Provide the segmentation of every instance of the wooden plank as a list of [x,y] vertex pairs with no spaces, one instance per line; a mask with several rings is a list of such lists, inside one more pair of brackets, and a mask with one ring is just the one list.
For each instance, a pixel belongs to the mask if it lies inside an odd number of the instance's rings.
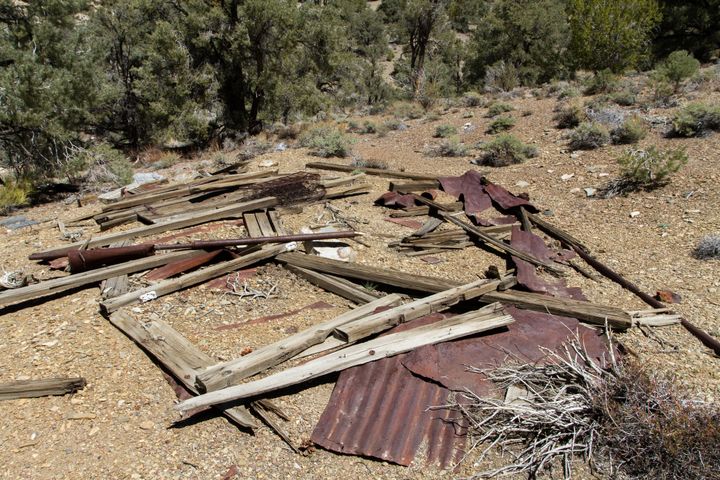
[[141,296],[154,293],[157,298],[182,289],[202,283],[208,280],[216,278],[225,274],[267,259],[287,250],[285,245],[263,246],[258,250],[243,255],[237,258],[186,274],[178,278],[165,280],[144,288],[139,289],[100,303],[101,308],[108,313],[113,312],[124,306],[138,302]]
[[0,307],[29,300],[52,295],[68,290],[99,282],[106,279],[150,269],[178,260],[189,258],[197,253],[192,251],[182,251],[168,254],[156,255],[98,269],[70,275],[56,279],[48,280],[17,289],[9,290],[0,293]]
[[400,271],[369,266],[351,262],[345,262],[327,259],[320,257],[293,252],[276,256],[276,260],[282,263],[315,271],[363,281],[393,286],[413,291],[436,293],[461,285],[458,282],[439,278],[412,274]]
[[197,193],[240,186],[255,183],[255,180],[273,176],[277,174],[277,170],[254,172],[243,174],[228,176],[209,182],[202,184],[178,185],[161,192],[150,191],[146,194],[141,194],[135,195],[128,199],[117,202],[107,205],[102,208],[103,212],[123,209],[180,196],[192,195]]
[[263,236],[255,213],[247,213],[243,215],[243,218],[249,237],[255,238]]
[[320,183],[325,189],[329,188],[341,186],[350,184],[358,180],[364,179],[366,175],[363,173],[359,173],[351,175],[330,180],[324,180]]
[[403,298],[398,295],[389,295],[345,313],[333,319],[318,324],[282,340],[258,349],[242,357],[210,367],[198,375],[196,381],[201,388],[206,391],[216,390],[236,384],[242,380],[280,364],[305,350],[326,340],[336,328],[356,320],[370,316],[377,308],[398,305]]
[[493,246],[501,250],[506,253],[537,266],[544,268],[548,271],[562,276],[565,272],[557,266],[543,261],[529,254],[519,250],[487,234],[474,226],[460,220],[454,216],[445,212],[438,212],[438,215],[452,223],[459,226],[464,229],[470,234],[476,237],[484,242]]
[[577,300],[515,290],[507,290],[505,291],[491,292],[482,296],[481,300],[488,303],[495,302],[500,302],[507,305],[513,305],[520,308],[558,315],[571,317],[600,326],[605,326],[606,323],[613,328],[626,329],[632,326],[632,317],[628,312],[616,307]]
[[[209,222],[238,216],[247,211],[274,206],[278,201],[273,197],[266,197],[220,208],[212,208],[171,218],[153,225],[143,226],[121,232],[114,233],[92,238],[87,245],[87,248],[93,248],[107,246],[115,242],[158,234],[171,230],[175,230]],[[73,243],[63,247],[48,250],[31,255],[29,259],[41,259],[48,256],[62,257],[70,250],[77,249],[86,243],[82,241]]]
[[[167,324],[159,320],[149,320],[141,322],[131,317],[124,312],[116,312],[109,316],[109,321],[144,350],[149,353],[192,393],[198,393],[195,383],[195,378],[198,371],[214,363],[211,357],[201,351],[187,339]],[[240,425],[249,428],[255,428],[260,426],[244,405],[222,410],[223,414]]]
[[10,400],[24,398],[33,398],[46,396],[63,395],[73,393],[85,387],[86,383],[85,379],[81,377],[76,377],[72,378],[53,378],[37,380],[26,380],[0,384],[0,400]]
[[[427,206],[423,205],[421,206],[415,206],[407,208],[406,209],[392,212],[389,216],[392,218],[401,218],[417,216],[421,216],[428,215],[431,209]],[[446,211],[450,211],[454,212],[462,210],[463,206],[462,202],[454,202],[450,203],[444,203],[442,204],[445,208]]]
[[196,408],[257,396],[306,382],[325,375],[406,352],[422,346],[453,340],[508,325],[514,321],[511,316],[499,313],[493,318],[488,319],[484,314],[475,319],[475,311],[429,325],[379,337],[373,340],[345,348],[304,364],[255,381],[237,385],[189,399],[174,406],[183,413]]
[[407,182],[403,183],[395,182],[390,182],[389,187],[389,191],[392,191],[400,193],[425,192],[426,191],[440,188],[440,183],[436,180],[430,180],[426,181]]
[[325,194],[324,199],[333,199],[357,195],[366,194],[371,192],[371,186],[368,184],[363,184],[350,187],[336,187],[327,189]]
[[[108,298],[112,298],[123,294],[127,292],[129,288],[129,281],[127,273],[119,276],[109,278],[101,283],[100,289],[101,291],[101,298],[105,299]],[[110,245],[110,247],[124,247],[130,245],[129,240]]]
[[358,285],[340,278],[291,265],[285,265],[286,268],[311,283],[327,291],[340,296],[360,305],[374,301],[379,296],[372,293]]
[[324,162],[311,162],[306,164],[306,168],[335,171],[348,172],[362,172],[371,175],[399,178],[404,178],[414,180],[437,180],[439,177],[432,175],[426,175],[382,169],[374,168],[363,168],[344,165],[340,165]]
[[278,236],[273,229],[269,220],[266,212],[256,213],[256,218],[262,235],[267,237]]
[[337,327],[332,335],[348,343],[352,343],[361,339],[388,329],[400,323],[409,321],[422,316],[445,310],[456,304],[467,301],[489,292],[495,291],[503,282],[499,280],[479,280],[426,297],[394,308],[365,317],[362,322],[355,322]]
[[268,210],[268,216],[277,235],[283,236],[288,234],[281,217],[278,211],[274,209]]

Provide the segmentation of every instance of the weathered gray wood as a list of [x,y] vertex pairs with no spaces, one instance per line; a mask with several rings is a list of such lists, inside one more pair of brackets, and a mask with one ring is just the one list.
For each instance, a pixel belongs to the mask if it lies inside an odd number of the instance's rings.
[[540,260],[532,255],[528,254],[500,241],[477,228],[467,223],[460,220],[454,216],[445,212],[437,212],[441,217],[456,225],[464,229],[470,234],[478,238],[484,242],[493,246],[501,250],[506,253],[537,266],[545,268],[548,271],[557,274],[564,274],[564,271],[558,266]]
[[481,300],[488,303],[495,302],[500,302],[507,305],[512,305],[522,308],[557,315],[566,316],[597,325],[603,326],[607,323],[611,327],[619,329],[625,329],[632,326],[632,317],[628,312],[616,307],[577,300],[515,290],[508,290],[504,291],[492,292],[482,295]]
[[[133,239],[197,225],[209,222],[238,216],[247,211],[274,206],[278,202],[272,196],[219,208],[211,208],[185,215],[179,215],[154,224],[92,238],[86,248],[93,248],[107,246],[115,242]],[[70,244],[66,246],[37,253],[30,258],[52,255],[58,257],[62,256],[70,250],[77,249],[86,243],[84,241]]]
[[421,346],[444,342],[508,325],[514,321],[511,316],[500,313],[489,319],[484,311],[478,316],[478,312],[472,312],[437,322],[433,324],[379,337],[370,341],[348,347],[301,365],[255,381],[204,394],[182,402],[174,407],[179,411],[186,412],[195,408],[233,401],[260,395],[306,382],[324,375],[410,351]]
[[362,173],[352,175],[330,180],[323,180],[320,184],[325,188],[330,188],[335,187],[352,184],[354,182],[358,180],[365,179],[366,174]]
[[274,245],[272,246],[265,246],[260,249],[231,260],[189,273],[178,278],[164,280],[147,287],[130,292],[115,298],[103,301],[100,305],[104,312],[111,313],[124,306],[138,302],[141,296],[153,292],[158,297],[195,285],[247,266],[272,257],[287,250],[284,245]]
[[243,215],[243,220],[249,237],[259,237],[263,236],[255,213],[247,213]]
[[262,235],[263,236],[269,237],[273,236],[277,236],[272,227],[269,220],[266,212],[262,212],[255,215],[255,216]]
[[[190,391],[197,394],[198,392],[195,386],[195,377],[198,371],[214,363],[211,357],[201,351],[187,339],[167,324],[159,320],[138,321],[121,311],[110,315],[109,320],[113,325],[154,357],[180,382]],[[249,428],[255,428],[259,426],[256,420],[243,405],[223,410],[223,414],[242,426]]]
[[351,343],[388,329],[400,323],[409,321],[422,316],[445,310],[458,303],[472,299],[489,292],[494,291],[504,282],[500,280],[479,280],[461,286],[452,288],[379,313],[374,314],[364,318],[362,322],[354,322],[339,326],[334,330],[333,335],[346,342]]
[[370,193],[372,187],[368,184],[362,184],[349,187],[343,186],[339,187],[335,187],[327,189],[325,194],[324,199],[332,199],[339,198],[347,196],[351,196]]
[[316,271],[369,282],[393,286],[414,291],[436,293],[460,285],[459,282],[438,278],[419,275],[394,270],[368,266],[355,263],[326,259],[321,257],[296,253],[279,254],[275,259],[279,262]]
[[[129,290],[129,279],[127,274],[109,278],[101,283],[100,290],[102,299],[114,298],[125,293]],[[112,248],[117,248],[130,245],[130,241],[122,241],[124,242],[119,242],[110,246]]]
[[390,182],[389,187],[389,191],[392,191],[400,193],[423,192],[429,190],[441,188],[438,180],[429,180],[427,181],[420,181],[400,183],[398,182]]
[[322,342],[330,336],[334,329],[353,321],[367,317],[373,313],[377,308],[398,305],[403,300],[401,296],[392,294],[347,312],[333,319],[323,322],[282,340],[258,349],[242,357],[210,367],[198,375],[196,380],[201,390],[208,391],[217,390],[237,383],[244,379],[278,365],[305,350]]
[[415,180],[437,180],[438,176],[417,174],[413,173],[374,168],[355,167],[347,165],[340,165],[324,162],[311,162],[306,164],[306,168],[347,172],[362,172],[371,175],[400,178],[405,178]]
[[255,180],[273,176],[277,174],[277,170],[271,171],[253,172],[244,174],[224,176],[212,181],[201,184],[196,183],[188,185],[179,185],[171,186],[159,192],[151,191],[146,194],[141,194],[135,195],[128,199],[116,202],[103,207],[103,212],[120,210],[180,196],[186,196],[198,193],[245,185],[255,183]]
[[282,219],[278,211],[273,209],[268,211],[268,216],[270,220],[277,235],[287,235],[288,233],[284,226]]
[[360,305],[370,302],[378,298],[378,296],[363,288],[344,279],[302,268],[291,265],[285,265],[286,268],[311,283],[330,292],[340,296]]
[[37,380],[26,380],[0,384],[0,400],[10,400],[24,398],[33,398],[46,396],[63,395],[73,393],[85,387],[86,383],[85,379],[81,377],[76,377],[72,378],[53,378]]
[[102,268],[45,281],[20,288],[6,291],[0,293],[0,307],[33,299],[56,294],[64,291],[99,282],[106,279],[150,269],[172,262],[192,257],[197,252],[189,251],[181,251],[172,253],[152,256]]

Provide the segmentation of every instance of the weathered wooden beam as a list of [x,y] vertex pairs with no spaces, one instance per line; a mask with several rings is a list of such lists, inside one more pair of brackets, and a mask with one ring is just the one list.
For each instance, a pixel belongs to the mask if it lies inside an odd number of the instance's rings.
[[438,180],[429,180],[427,181],[421,181],[401,183],[397,182],[389,182],[389,191],[401,193],[422,192],[429,190],[441,188]]
[[72,378],[55,378],[36,380],[24,380],[0,384],[0,400],[10,400],[24,398],[33,398],[46,396],[63,395],[73,393],[85,387],[86,383],[85,379],[81,377],[76,377]]
[[322,342],[330,336],[334,329],[350,322],[370,316],[377,308],[398,305],[403,300],[401,296],[392,294],[347,312],[333,319],[323,322],[282,340],[258,349],[242,357],[209,367],[198,375],[196,381],[199,388],[203,391],[217,390],[237,383],[244,379],[280,364],[307,349]]
[[278,254],[287,250],[285,245],[263,246],[258,250],[243,255],[237,258],[201,269],[176,278],[164,280],[147,287],[136,290],[114,298],[103,301],[100,305],[103,311],[109,313],[113,312],[124,306],[138,302],[141,296],[154,293],[155,298],[214,279],[225,274],[273,257]]
[[433,277],[412,274],[405,272],[368,266],[356,263],[326,259],[321,257],[293,252],[276,256],[276,260],[282,263],[311,270],[373,283],[388,285],[413,291],[436,293],[461,285],[459,282]]
[[470,313],[449,318],[429,325],[379,337],[373,340],[345,348],[304,364],[255,381],[204,394],[182,402],[175,407],[178,411],[185,412],[200,407],[224,403],[261,395],[305,382],[332,373],[406,352],[422,346],[453,340],[508,325],[514,321],[511,316],[499,313],[493,318],[488,318],[484,312],[478,316],[477,312]]
[[20,288],[0,292],[0,307],[55,294],[72,289],[99,282],[106,279],[150,269],[175,261],[189,258],[197,253],[192,251],[181,251],[168,254],[156,255],[102,268],[45,281]]
[[341,165],[324,162],[311,162],[306,164],[306,168],[346,172],[362,172],[371,175],[399,178],[405,178],[415,180],[437,180],[439,177],[432,175],[426,175],[375,168],[355,167],[347,165]]
[[481,300],[488,303],[495,302],[500,302],[507,305],[513,305],[520,308],[558,315],[572,317],[582,321],[604,327],[606,323],[611,327],[619,329],[626,329],[632,326],[632,315],[620,308],[583,301],[515,290],[507,290],[505,291],[491,292],[482,296]]
[[468,223],[464,222],[453,215],[443,212],[438,212],[438,215],[452,223],[464,229],[470,234],[476,237],[482,241],[491,245],[501,250],[506,253],[537,266],[544,268],[548,271],[562,276],[565,272],[557,266],[543,261],[529,254],[519,250],[487,234],[481,230]]
[[500,280],[479,280],[464,285],[446,290],[382,312],[371,315],[359,322],[354,322],[339,326],[335,330],[333,335],[347,343],[351,343],[388,329],[398,324],[433,313],[445,310],[456,304],[476,298],[486,293],[494,291],[504,282]]
[[[87,248],[103,247],[124,240],[130,240],[141,237],[148,236],[218,220],[238,216],[247,211],[274,206],[278,201],[273,197],[266,197],[219,208],[211,208],[189,214],[176,216],[157,223],[153,225],[143,226],[128,230],[96,237],[91,239],[87,244]],[[70,244],[66,246],[32,254],[29,258],[33,260],[48,260],[65,256],[69,250],[75,250],[86,244],[82,241]]]
[[[109,321],[117,328],[151,355],[180,382],[191,392],[197,394],[198,392],[195,386],[195,377],[198,371],[214,363],[211,357],[201,351],[187,339],[166,323],[159,320],[152,320],[138,321],[124,312],[120,311],[109,316]],[[255,419],[244,406],[238,406],[222,410],[223,414],[245,428],[255,428],[259,426]]]
[[374,301],[378,296],[365,289],[360,286],[341,278],[321,273],[308,269],[287,264],[284,267],[313,284],[330,292],[340,296],[360,305]]

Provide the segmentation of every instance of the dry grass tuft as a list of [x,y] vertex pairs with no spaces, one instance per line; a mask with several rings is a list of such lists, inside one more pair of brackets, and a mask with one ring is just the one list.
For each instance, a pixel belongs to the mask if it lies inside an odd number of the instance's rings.
[[561,465],[565,479],[572,477],[573,460],[579,458],[588,461],[592,468],[613,478],[619,474],[638,479],[717,479],[720,471],[720,410],[716,405],[692,400],[679,392],[675,380],[651,376],[632,364],[618,365],[612,357],[606,369],[591,358],[577,340],[566,345],[561,354],[545,349],[546,361],[541,364],[522,364],[508,365],[491,370],[471,369],[486,376],[504,390],[510,388],[523,393],[514,399],[483,398],[468,391],[460,395],[450,407],[461,411],[468,420],[473,450],[483,448],[478,463],[491,451],[499,449],[508,462],[504,467],[477,473],[474,478],[486,478],[522,474],[532,478]]

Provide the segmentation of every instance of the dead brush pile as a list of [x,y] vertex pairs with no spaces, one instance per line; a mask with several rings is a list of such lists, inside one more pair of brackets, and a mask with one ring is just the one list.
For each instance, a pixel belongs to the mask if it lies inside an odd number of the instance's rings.
[[613,478],[652,479],[720,479],[720,410],[717,405],[696,401],[680,393],[675,380],[649,375],[628,361],[621,366],[611,359],[610,368],[603,368],[589,356],[578,342],[571,342],[561,354],[547,350],[547,361],[540,364],[513,364],[490,370],[470,369],[486,376],[503,391],[516,392],[515,398],[483,398],[468,391],[458,395],[450,408],[460,410],[468,420],[472,450],[482,449],[477,465],[492,451],[499,449],[505,466],[497,469],[479,472],[472,478],[482,478],[523,474],[531,478],[561,467],[564,478],[572,478],[573,459],[583,459],[595,471]]

